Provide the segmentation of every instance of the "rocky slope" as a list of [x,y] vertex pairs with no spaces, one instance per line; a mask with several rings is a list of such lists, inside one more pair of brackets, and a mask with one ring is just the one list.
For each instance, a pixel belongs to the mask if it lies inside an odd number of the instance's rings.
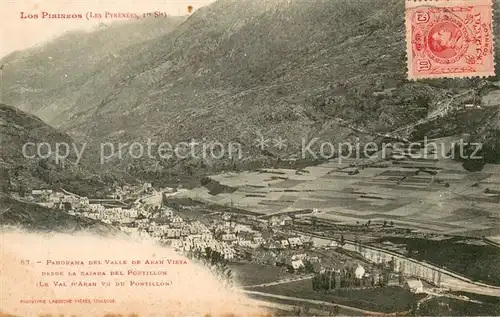
[[[397,0],[325,0],[315,1],[265,0],[220,1],[199,10],[171,32],[117,50],[113,58],[98,58],[85,65],[85,72],[68,74],[79,78],[64,85],[56,79],[64,75],[56,69],[48,73],[50,82],[58,83],[48,90],[34,81],[15,84],[16,73],[26,71],[21,62],[5,64],[5,88],[16,87],[18,94],[7,94],[7,99],[23,99],[26,105],[33,98],[45,97],[31,111],[80,140],[88,140],[94,144],[101,142],[145,142],[149,137],[155,142],[176,142],[207,139],[224,143],[235,142],[243,144],[248,161],[288,156],[299,153],[303,138],[320,137],[330,142],[351,141],[358,137],[365,141],[378,139],[378,132],[386,133],[423,120],[445,104],[455,107],[465,103],[480,103],[483,97],[498,88],[482,79],[429,80],[414,82],[406,81],[406,59],[403,15],[405,2]],[[128,167],[161,173],[163,167],[178,167],[179,161],[162,161],[159,168],[154,160],[125,160]],[[288,146],[283,150],[270,149],[264,152],[252,145],[260,134],[268,138],[284,137]],[[239,164],[233,161],[209,160],[202,162],[190,160],[191,169],[206,169],[217,165],[221,169],[235,168]],[[33,58],[27,57],[18,59],[29,65]],[[353,130],[353,126],[362,127],[365,133]],[[112,165],[119,166],[124,160],[115,160]],[[444,131],[438,136],[445,136],[455,132]],[[184,166],[179,173],[186,173]],[[496,99],[493,106],[500,104]]]
[[61,187],[80,193],[86,194],[95,190],[105,190],[106,184],[100,177],[92,178],[88,170],[81,166],[74,163],[76,158],[74,153],[70,155],[63,161],[56,162],[54,154],[49,153],[48,147],[44,146],[39,153],[47,159],[42,159],[37,156],[35,146],[28,147],[25,156],[23,152],[23,145],[29,142],[36,144],[46,143],[54,150],[57,143],[73,144],[69,136],[46,124],[38,118],[17,109],[0,103],[0,225],[7,225],[20,227],[31,230],[44,231],[66,231],[87,230],[101,234],[117,233],[115,228],[93,220],[70,215],[61,211],[53,210],[34,204],[25,202],[15,197],[22,196],[31,189],[48,188],[57,189]]
[[[75,143],[67,134],[48,125],[37,117],[26,113],[16,108],[0,103],[0,178],[1,192],[26,192],[32,189],[48,188],[57,189],[62,187],[73,192],[89,196],[97,191],[104,191],[107,187],[107,183],[114,181],[102,175],[94,175],[92,171],[78,161],[78,156],[74,149],[75,144],[80,152],[83,145]],[[62,156],[68,154],[66,158],[56,158],[56,151]],[[65,151],[61,144],[67,144],[69,151]],[[60,143],[59,151],[55,150]]]

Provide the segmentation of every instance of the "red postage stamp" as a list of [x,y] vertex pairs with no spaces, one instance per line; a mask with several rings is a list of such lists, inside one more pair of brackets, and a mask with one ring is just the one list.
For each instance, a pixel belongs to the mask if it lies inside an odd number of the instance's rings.
[[406,0],[406,8],[405,12],[408,67],[408,79],[455,77],[486,77],[495,75],[494,62],[494,45],[492,21],[492,0],[444,0],[422,1]]

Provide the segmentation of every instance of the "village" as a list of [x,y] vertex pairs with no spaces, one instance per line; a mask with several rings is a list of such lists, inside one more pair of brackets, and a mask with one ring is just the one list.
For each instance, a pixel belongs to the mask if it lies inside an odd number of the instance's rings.
[[[254,217],[215,212],[203,217],[189,216],[189,207],[182,207],[182,212],[164,204],[163,200],[170,195],[175,195],[176,189],[169,188],[161,191],[154,190],[149,182],[138,187],[126,186],[119,188],[107,199],[97,200],[63,191],[43,190],[32,190],[30,194],[25,195],[25,199],[47,207],[61,210],[73,215],[95,219],[114,226],[132,237],[152,239],[185,255],[189,256],[196,252],[204,253],[207,248],[219,253],[227,263],[244,261],[261,265],[280,267],[283,273],[295,276],[294,278],[309,277],[314,289],[321,290],[358,287],[406,286],[412,292],[421,293],[425,284],[418,279],[394,272],[394,264],[389,262],[380,264],[370,263],[342,248],[343,241],[330,241],[292,233],[287,228],[291,227],[293,220],[289,215],[274,216],[264,220]],[[128,205],[119,206],[125,197],[134,197],[133,202]]]
[[[423,234],[396,226],[390,220],[377,224],[370,221],[347,225],[329,223],[315,217],[319,212],[315,209],[270,215],[261,215],[229,206],[219,206],[190,201],[182,188],[154,188],[151,183],[142,183],[134,185],[113,186],[105,198],[97,198],[80,196],[64,190],[34,189],[17,198],[75,216],[93,219],[117,228],[123,233],[135,239],[150,239],[163,246],[170,248],[192,260],[205,259],[211,270],[216,263],[226,267],[221,276],[228,276],[246,293],[261,300],[268,300],[270,296],[291,296],[308,300],[317,300],[352,307],[362,308],[368,311],[381,307],[387,312],[408,312],[421,304],[438,298],[482,304],[473,297],[469,297],[469,290],[479,294],[489,295],[497,292],[497,288],[481,287],[461,276],[426,262],[412,259],[410,255],[419,252],[389,239],[417,238]],[[437,239],[441,237],[427,234],[427,239]],[[160,267],[163,263],[152,261],[153,266]],[[457,293],[462,288],[466,293]]]
[[[230,206],[211,205],[186,198],[186,189],[154,186],[150,183],[133,184],[112,186],[105,196],[87,197],[75,194],[63,189],[36,189],[17,195],[17,199],[79,217],[92,219],[106,224],[137,240],[150,239],[165,247],[170,248],[191,261],[204,260],[210,271],[220,264],[224,270],[212,272],[222,278],[229,278],[228,283],[236,286],[250,297],[278,306],[292,301],[294,307],[300,307],[306,301],[319,301],[325,305],[340,305],[328,308],[309,302],[306,306],[327,313],[341,309],[341,313],[348,313],[377,311],[407,313],[421,305],[433,305],[439,299],[467,302],[483,307],[484,303],[469,295],[470,281],[465,283],[462,277],[450,276],[447,270],[407,257],[418,250],[407,250],[403,245],[378,239],[370,241],[370,237],[408,237],[408,230],[394,225],[391,221],[378,224],[370,221],[349,225],[329,223],[315,217],[319,212],[314,208],[301,211],[264,215],[250,212]],[[164,265],[190,263],[183,260],[164,260],[150,259],[150,265],[159,269]],[[463,285],[464,293],[457,292],[453,285]],[[488,295],[497,289],[489,289],[482,293]]]

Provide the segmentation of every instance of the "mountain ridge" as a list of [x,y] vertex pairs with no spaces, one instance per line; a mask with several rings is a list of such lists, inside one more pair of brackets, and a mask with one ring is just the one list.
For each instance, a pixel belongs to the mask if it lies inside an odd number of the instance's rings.
[[[98,60],[89,71],[93,76],[84,80],[70,96],[49,97],[44,108],[33,110],[78,140],[87,140],[95,144],[106,142],[145,142],[149,138],[173,143],[206,138],[212,141],[242,143],[251,161],[284,158],[299,153],[302,139],[320,136],[334,142],[354,141],[360,134],[337,122],[339,118],[351,124],[363,126],[369,131],[389,132],[423,119],[454,96],[475,87],[466,97],[452,102],[454,108],[468,102],[480,102],[485,92],[480,86],[481,79],[448,79],[408,81],[406,77],[406,50],[404,26],[404,3],[400,1],[345,0],[309,2],[281,0],[237,1],[221,0],[199,10],[168,33],[122,48],[111,62],[105,59]],[[270,138],[282,136],[288,140],[288,147],[283,151],[264,152],[252,146],[258,133]],[[365,141],[377,140],[376,136],[367,134],[360,137]],[[180,162],[162,162],[166,169]],[[206,165],[212,166],[222,163],[208,161]],[[153,164],[146,158],[142,166]],[[67,102],[62,105],[58,98],[62,98]],[[225,162],[227,169],[232,162]],[[126,167],[129,162],[120,162]]]

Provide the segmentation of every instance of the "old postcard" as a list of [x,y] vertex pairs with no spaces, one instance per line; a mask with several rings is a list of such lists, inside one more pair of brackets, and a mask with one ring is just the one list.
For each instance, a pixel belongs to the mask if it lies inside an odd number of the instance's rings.
[[0,316],[26,317],[302,316],[500,316],[500,80],[497,76],[498,1],[486,0],[446,0],[426,1],[394,0],[145,0],[137,1],[3,0],[1,4],[0,89]]

